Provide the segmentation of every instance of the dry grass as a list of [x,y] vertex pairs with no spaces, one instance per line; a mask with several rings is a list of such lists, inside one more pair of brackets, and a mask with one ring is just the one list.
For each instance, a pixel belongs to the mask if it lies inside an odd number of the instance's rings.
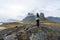
[[60,22],[56,22],[46,21],[41,21],[40,23],[42,24],[54,26],[60,26]]
[[[1,25],[0,26],[7,27],[13,27],[18,26],[29,25],[36,25],[36,22],[35,21],[31,21],[31,22],[22,23],[14,22],[9,23],[5,23]],[[46,21],[47,20],[43,21],[40,21],[40,24],[50,25],[53,26],[51,25],[56,26],[60,26],[60,23],[56,22]]]
[[[56,22],[48,21],[44,20],[46,21],[43,20],[43,22],[41,19],[40,24],[48,25],[55,26],[60,26],[60,22]],[[25,23],[28,25],[36,25],[36,22],[34,21],[30,22]]]
[[[37,23],[34,21],[30,22],[24,23],[12,22],[14,23],[7,23],[0,25],[0,26],[9,27],[9,28],[17,26],[29,25],[35,25]],[[56,22],[46,21],[40,21],[41,24],[50,25],[56,26],[60,26],[60,23]],[[56,36],[57,31],[56,33],[48,31],[47,32],[47,36],[51,36],[51,34],[55,34]],[[20,40],[23,40],[24,39],[26,35],[21,35],[23,36],[19,36]],[[35,33],[37,30],[38,29],[34,29],[31,31]],[[22,32],[24,32],[24,30],[19,31]],[[50,29],[49,28],[49,30],[50,30]],[[54,28],[54,30],[55,30],[55,29]]]
[[13,22],[9,23],[5,23],[1,25],[0,26],[11,28],[18,26],[22,26],[26,24],[23,23]]

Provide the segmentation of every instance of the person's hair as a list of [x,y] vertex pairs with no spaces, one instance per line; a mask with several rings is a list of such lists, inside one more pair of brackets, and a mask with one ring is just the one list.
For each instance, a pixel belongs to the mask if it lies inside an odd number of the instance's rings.
[[36,16],[39,17],[39,14],[37,12]]

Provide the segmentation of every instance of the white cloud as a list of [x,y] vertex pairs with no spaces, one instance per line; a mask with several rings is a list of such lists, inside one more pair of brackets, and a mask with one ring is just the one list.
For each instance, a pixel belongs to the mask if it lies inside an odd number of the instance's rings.
[[56,16],[60,17],[60,13],[59,15],[60,11],[60,10],[56,10],[59,9],[60,9],[60,5],[58,4],[60,4],[60,0],[0,0],[0,18],[3,17],[8,18],[12,18],[16,19],[18,15],[19,17],[20,15],[20,19],[23,15],[23,19],[25,17],[28,12],[36,12],[34,13],[39,12],[43,11],[45,14],[45,16]]

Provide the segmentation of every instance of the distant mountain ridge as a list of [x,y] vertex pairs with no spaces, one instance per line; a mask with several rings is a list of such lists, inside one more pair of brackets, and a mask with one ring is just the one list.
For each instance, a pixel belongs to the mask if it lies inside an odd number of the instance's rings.
[[[28,14],[22,21],[20,20],[14,19],[8,18],[10,19],[0,18],[0,23],[12,22],[24,22],[35,21],[36,17],[37,16],[32,13],[28,13]],[[44,14],[41,13],[40,17],[40,21],[41,19],[44,20],[48,20],[54,22],[60,22],[60,17],[52,17],[54,16],[45,17]]]
[[5,19],[7,20],[2,19],[4,20],[0,19],[0,23],[4,23],[13,22],[20,22],[20,20],[14,19]]
[[[52,17],[54,16],[45,17],[43,13],[42,12],[40,16],[40,20],[43,19],[41,20],[46,20],[54,22],[60,22],[60,17]],[[30,13],[21,21],[24,22],[35,21],[36,15],[30,14]]]
[[60,17],[55,17],[49,16],[51,17],[46,17],[46,19],[48,19],[50,21],[56,22],[60,22]]

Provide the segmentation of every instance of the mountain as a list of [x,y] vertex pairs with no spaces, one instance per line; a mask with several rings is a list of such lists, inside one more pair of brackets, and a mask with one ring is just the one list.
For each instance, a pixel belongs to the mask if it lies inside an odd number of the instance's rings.
[[6,21],[11,22],[20,22],[20,20],[14,19],[9,19]]
[[20,20],[14,19],[9,19],[3,20],[5,19],[0,19],[0,23],[4,23],[13,22],[20,22]]
[[23,22],[27,22],[36,20],[35,19],[35,15],[32,13],[28,13],[28,15],[21,21]]
[[[32,13],[28,13],[28,15],[21,21],[24,22],[35,21],[36,17],[37,16]],[[45,18],[44,13],[40,13],[40,20],[45,20]]]
[[44,17],[44,13],[41,12],[40,15],[40,20],[46,20],[45,15]]
[[49,16],[51,17],[46,17],[47,20],[55,22],[60,22],[60,17],[55,17]]
[[[46,20],[54,22],[60,22],[60,17],[51,17],[53,16],[46,17],[45,18],[44,13],[40,13],[40,20]],[[33,21],[36,19],[36,15],[35,15],[32,13],[28,13],[28,14],[22,21],[22,22],[26,22]]]

